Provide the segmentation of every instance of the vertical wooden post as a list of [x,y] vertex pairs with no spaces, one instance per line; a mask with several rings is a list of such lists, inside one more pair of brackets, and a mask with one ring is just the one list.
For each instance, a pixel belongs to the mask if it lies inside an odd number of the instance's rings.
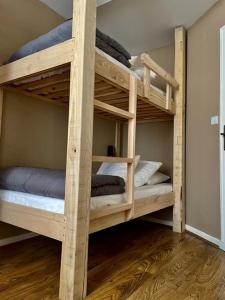
[[186,75],[186,33],[184,27],[178,27],[175,31],[175,78],[179,84],[179,88],[175,93],[176,110],[176,114],[174,120],[174,139],[173,178],[173,186],[175,194],[175,202],[173,214],[173,230],[176,232],[184,232],[185,223],[184,182],[184,177],[185,143],[185,97]]
[[91,190],[92,145],[93,129],[94,87],[95,61],[95,41],[96,19],[96,0],[74,0],[73,16],[74,59],[71,65],[70,91],[69,114],[68,140],[67,153],[66,182],[65,201],[65,216],[66,220],[65,235],[65,239],[62,244],[62,253],[60,283],[60,299],[69,300],[79,300],[84,299],[86,295],[87,265],[89,226],[90,198]]
[[121,156],[121,139],[122,125],[120,121],[118,121],[116,122],[115,133],[115,144],[116,156]]
[[128,158],[132,158],[133,159],[132,163],[128,164],[127,181],[127,197],[128,203],[132,204],[132,208],[128,214],[128,219],[132,219],[134,212],[134,183],[135,161],[135,154],[136,132],[136,118],[137,96],[137,79],[132,74],[130,77],[130,83],[129,104],[129,112],[134,114],[136,116],[133,118],[128,120]]
[[144,95],[147,99],[148,98],[150,97],[151,87],[151,70],[144,65]]
[[172,92],[172,86],[169,84],[167,84],[166,87],[166,109],[170,110],[171,108]]
[[0,88],[0,138],[2,135],[2,127],[3,119],[2,121],[3,117],[3,110],[4,94],[4,89],[2,88]]

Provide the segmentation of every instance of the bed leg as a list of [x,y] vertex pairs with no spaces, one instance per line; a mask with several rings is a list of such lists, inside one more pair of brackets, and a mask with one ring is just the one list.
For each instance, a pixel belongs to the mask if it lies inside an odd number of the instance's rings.
[[133,219],[134,215],[134,184],[135,162],[135,157],[136,135],[136,122],[137,100],[137,80],[134,76],[130,76],[130,83],[129,104],[129,112],[134,114],[133,118],[128,120],[128,136],[127,155],[128,157],[133,159],[133,162],[130,164],[128,164],[127,171],[127,197],[128,203],[132,205],[132,207],[128,213],[127,220]]
[[184,27],[178,27],[175,31],[175,77],[179,85],[179,89],[175,92],[176,110],[176,114],[174,118],[174,139],[173,178],[173,186],[175,194],[175,203],[173,211],[173,230],[180,233],[185,230],[185,220],[184,185],[184,168],[185,146],[185,101],[186,67],[186,33]]
[[65,237],[62,246],[61,268],[60,281],[60,299],[67,300],[82,300],[86,297],[87,277],[88,241],[89,233],[89,225],[91,182],[92,154],[93,124],[94,96],[95,56],[96,0],[74,0],[73,28],[74,50],[74,58],[71,64],[70,91],[69,114],[68,139],[67,152],[66,180],[65,201]]

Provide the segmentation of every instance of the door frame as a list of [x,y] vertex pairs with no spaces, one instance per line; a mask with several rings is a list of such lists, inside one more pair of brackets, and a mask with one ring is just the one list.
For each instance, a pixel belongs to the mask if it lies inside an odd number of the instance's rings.
[[[225,153],[224,146],[225,140],[224,142],[224,137],[220,135],[220,204],[221,226],[221,241],[220,248],[225,251],[225,168],[222,166],[225,166]],[[225,26],[223,26],[220,30],[220,130],[219,134],[223,132],[224,132],[225,118]]]

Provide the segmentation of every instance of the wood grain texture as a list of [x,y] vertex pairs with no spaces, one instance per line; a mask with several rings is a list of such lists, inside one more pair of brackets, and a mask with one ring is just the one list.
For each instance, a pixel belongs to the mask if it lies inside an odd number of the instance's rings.
[[[187,233],[179,234],[173,232],[170,228],[137,220],[91,235],[89,244],[88,289],[87,300],[106,300],[110,299],[119,300],[174,300],[195,300],[199,299],[210,300],[223,300],[225,296],[225,253],[213,246]],[[0,268],[1,272],[0,281],[0,300],[12,299],[23,300],[58,299],[58,295],[61,243],[42,237],[38,237],[20,243],[0,248]]]
[[46,71],[61,65],[69,64],[73,60],[74,50],[73,46],[74,44],[74,40],[72,39],[65,42],[42,51],[38,52],[14,62],[7,65],[0,66],[0,85],[13,81],[19,78],[24,78],[29,76],[33,74],[37,74],[43,71]]
[[[30,96],[36,99],[49,102],[53,104],[66,105],[68,106],[69,99],[70,79],[70,65],[63,66],[54,68],[54,70],[43,71],[39,74],[30,75],[29,77],[16,80],[11,83],[3,86],[5,88],[10,89]],[[96,58],[95,65],[95,70],[101,69],[101,77],[96,70],[95,79],[95,99],[109,105],[113,105],[117,108],[129,111],[129,83],[130,73],[120,67],[114,64],[104,56],[101,56],[101,60]],[[166,96],[162,94],[153,88],[150,88],[150,81],[145,81],[149,74],[147,71],[144,81],[137,80],[138,94],[137,119],[138,121],[142,120],[169,119],[173,119],[174,109],[175,107],[172,101],[171,106],[169,109],[166,105]],[[99,116],[111,118],[113,117],[106,111],[99,110],[96,106],[95,113]],[[143,97],[145,88],[149,92],[146,94],[148,98]],[[113,72],[109,74],[108,73],[112,69],[105,66],[112,65]],[[124,119],[117,116],[120,121]],[[100,56],[97,52],[96,55]]]
[[141,61],[143,64],[145,66],[155,73],[174,88],[178,88],[179,84],[171,75],[160,66],[151,58],[149,54],[145,53],[141,54]]
[[175,31],[175,77],[179,84],[179,89],[175,91],[176,110],[176,114],[174,118],[174,125],[173,168],[173,189],[175,193],[175,204],[173,212],[173,227],[175,232],[181,232],[185,230],[185,207],[184,190],[185,162],[184,164],[185,156],[185,101],[186,79],[186,32],[184,27],[178,27]]
[[130,83],[129,104],[129,112],[133,114],[134,116],[133,118],[128,120],[128,144],[127,155],[128,157],[133,159],[132,163],[127,165],[127,181],[126,188],[127,198],[127,202],[132,205],[131,209],[128,213],[128,220],[132,219],[134,215],[134,183],[135,161],[135,157],[136,135],[136,122],[137,100],[137,79],[133,76],[131,74],[130,79]]
[[92,151],[93,129],[94,95],[94,86],[95,47],[96,9],[96,0],[73,0],[73,37],[75,38],[74,47],[74,59],[71,64],[70,90],[69,115],[67,153],[66,178],[65,201],[65,215],[66,219],[65,234],[65,239],[62,244],[62,252],[60,282],[60,299],[67,300],[81,300],[85,298],[86,294],[87,265],[90,209],[91,185]]
[[40,234],[47,236],[60,241],[64,241],[65,223],[65,219],[64,215],[50,212],[26,206],[20,205],[13,203],[9,203],[5,201],[0,201],[0,220],[3,222]]
[[1,138],[2,128],[2,116],[3,110],[4,96],[4,91],[1,87],[0,90],[0,136]]
[[123,134],[122,136],[123,127],[122,122],[117,121],[115,125],[115,155],[118,156],[116,157],[121,156],[122,144],[122,138]]

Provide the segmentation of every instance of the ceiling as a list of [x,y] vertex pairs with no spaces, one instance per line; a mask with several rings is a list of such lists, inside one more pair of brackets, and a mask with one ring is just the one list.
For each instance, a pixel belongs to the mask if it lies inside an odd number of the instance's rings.
[[[125,46],[133,54],[137,54],[148,49],[154,49],[173,43],[174,26],[175,27],[181,24],[188,28],[194,23],[211,7],[219,0],[113,0],[110,2],[106,1],[108,3],[98,8],[98,13],[97,24],[100,29],[115,38]],[[40,0],[62,15],[66,18],[71,17],[72,5],[72,0]],[[99,1],[104,2],[104,0],[97,0]]]
[[[72,14],[73,0],[39,0],[54,10],[59,14],[63,16],[64,18],[68,19],[72,17]],[[96,0],[97,5],[98,7],[111,1],[113,0]]]

